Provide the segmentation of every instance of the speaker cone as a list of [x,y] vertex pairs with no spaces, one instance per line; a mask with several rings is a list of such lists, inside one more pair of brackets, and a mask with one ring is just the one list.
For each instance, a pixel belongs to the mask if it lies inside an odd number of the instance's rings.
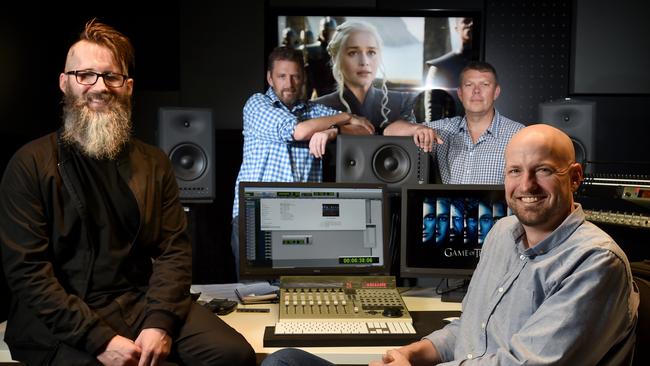
[[408,152],[399,146],[393,145],[385,145],[378,149],[373,158],[372,165],[376,177],[382,181],[389,183],[394,183],[403,180],[408,174],[410,170],[410,161]]
[[207,157],[204,151],[197,145],[185,143],[177,146],[171,151],[169,156],[173,166],[176,177],[182,180],[189,181],[197,179],[202,176],[207,166]]

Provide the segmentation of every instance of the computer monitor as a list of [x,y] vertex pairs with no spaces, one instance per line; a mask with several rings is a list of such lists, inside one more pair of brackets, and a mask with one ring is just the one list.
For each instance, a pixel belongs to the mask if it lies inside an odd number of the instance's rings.
[[403,187],[402,194],[401,259],[400,273],[402,277],[470,278],[478,262],[485,237],[495,222],[508,214],[503,185],[473,185],[428,184]]
[[240,213],[239,217],[240,253],[240,278],[273,279],[286,275],[351,275],[355,274],[372,275],[387,275],[390,269],[387,228],[388,202],[385,184],[349,183],[298,183],[240,182]]

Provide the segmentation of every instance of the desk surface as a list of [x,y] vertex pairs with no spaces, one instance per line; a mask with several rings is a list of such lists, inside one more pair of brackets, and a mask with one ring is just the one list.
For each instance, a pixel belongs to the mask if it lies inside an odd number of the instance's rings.
[[[267,304],[245,305],[240,304],[239,307],[270,308],[270,313],[251,313],[233,312],[220,318],[243,335],[252,346],[257,354],[262,357],[281,348],[271,348],[263,346],[263,338],[265,327],[275,325],[279,314],[278,304]],[[389,349],[398,347],[375,346],[377,347],[299,347],[302,349],[326,359],[335,364],[367,364],[372,360],[378,360]],[[428,311],[461,310],[461,304],[441,302],[440,297],[436,296],[432,288],[424,288],[420,289],[412,289],[401,294],[409,311]]]
[[[273,348],[263,347],[263,338],[265,327],[275,325],[279,312],[277,304],[240,305],[239,307],[271,308],[269,313],[244,313],[236,312],[220,317],[229,325],[245,336],[260,358],[281,348]],[[372,360],[378,360],[385,351],[394,347],[376,346],[378,347],[302,347],[302,349],[326,359],[335,364],[367,364]],[[433,288],[411,289],[401,294],[409,311],[428,311],[461,310],[461,303],[449,303],[441,302],[439,296],[435,296]],[[8,350],[2,339],[4,334],[4,323],[0,323],[0,363],[12,360]]]

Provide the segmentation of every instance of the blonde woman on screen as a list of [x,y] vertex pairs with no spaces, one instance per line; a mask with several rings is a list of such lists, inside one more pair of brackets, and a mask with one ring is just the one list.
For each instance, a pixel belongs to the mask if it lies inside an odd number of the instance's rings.
[[[345,22],[338,26],[332,40],[328,45],[328,51],[331,57],[333,75],[338,86],[336,91],[316,99],[315,101],[330,107],[365,117],[375,126],[375,133],[381,133],[385,127],[396,120],[415,121],[413,110],[414,97],[410,94],[396,91],[388,91],[386,84],[386,74],[382,63],[383,41],[375,27],[369,23],[355,20]],[[381,77],[381,81],[377,83],[378,73]]]

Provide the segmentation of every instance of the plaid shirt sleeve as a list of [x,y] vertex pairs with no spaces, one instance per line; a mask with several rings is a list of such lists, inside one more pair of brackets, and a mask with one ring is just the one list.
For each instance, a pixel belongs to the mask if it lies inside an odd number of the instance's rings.
[[300,121],[303,121],[315,118],[330,116],[338,114],[342,112],[326,106],[324,105],[308,101],[306,106],[305,111],[299,118]]
[[257,138],[278,142],[289,142],[293,141],[293,135],[298,118],[287,109],[276,105],[267,95],[258,93],[249,98],[244,108],[244,131],[248,134]]
[[293,135],[297,124],[310,119],[334,115],[341,112],[325,106],[309,102],[299,102],[290,109],[279,101],[270,87],[266,94],[254,94],[247,102],[244,108],[244,140],[242,164],[235,185],[235,190],[233,206],[233,217],[238,216],[238,187],[240,181],[270,181],[281,182],[322,181],[322,161],[310,155],[308,142],[294,140]]

